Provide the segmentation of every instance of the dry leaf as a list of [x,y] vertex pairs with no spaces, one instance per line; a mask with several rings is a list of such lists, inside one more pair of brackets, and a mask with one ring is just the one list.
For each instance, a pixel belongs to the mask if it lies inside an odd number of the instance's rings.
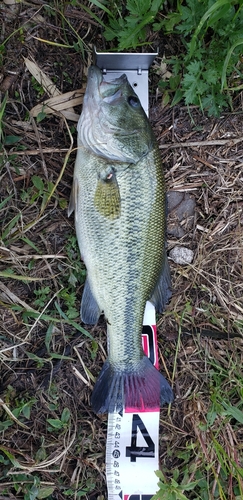
[[24,58],[24,62],[25,62],[27,68],[35,79],[40,83],[44,90],[51,96],[56,96],[62,94],[52,81],[39,67],[35,62],[28,59],[29,58]]
[[[31,109],[30,114],[31,116],[35,117],[42,112],[46,114],[52,114],[56,112],[61,112],[67,118],[73,121],[78,121],[79,115],[74,112],[73,107],[78,105],[82,103],[85,90],[86,89],[82,88],[56,96],[46,100],[40,104],[36,105],[35,107]],[[65,112],[64,110],[70,110]]]

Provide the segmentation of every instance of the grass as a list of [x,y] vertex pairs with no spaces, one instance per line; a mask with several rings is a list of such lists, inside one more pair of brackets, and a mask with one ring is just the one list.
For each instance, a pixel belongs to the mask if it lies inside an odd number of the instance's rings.
[[[106,324],[101,321],[97,327],[86,330],[79,320],[79,310],[85,271],[79,255],[72,217],[68,220],[66,211],[70,193],[75,152],[75,121],[81,110],[81,98],[72,110],[65,108],[47,115],[44,105],[41,117],[30,112],[37,105],[49,99],[47,80],[36,81],[24,62],[28,57],[51,81],[61,94],[82,88],[91,51],[90,44],[95,42],[98,49],[116,48],[115,39],[105,46],[99,20],[108,27],[109,14],[116,10],[116,3],[86,4],[83,11],[80,2],[74,1],[68,5],[53,1],[49,6],[17,4],[11,9],[2,4],[0,14],[5,32],[1,40],[2,74],[0,116],[0,355],[1,373],[0,428],[0,495],[4,498],[30,500],[42,498],[63,500],[67,498],[95,500],[106,500],[105,468],[106,416],[96,417],[90,409],[90,396],[95,379],[105,358],[106,342]],[[240,90],[232,105],[235,111],[214,119],[203,115],[198,107],[169,107],[161,93],[162,50],[151,75],[151,121],[159,143],[164,162],[168,189],[189,193],[196,200],[196,213],[191,223],[186,217],[179,223],[184,232],[180,239],[170,232],[178,222],[173,211],[168,217],[168,250],[179,244],[194,250],[193,264],[183,267],[170,261],[173,281],[173,297],[163,316],[158,318],[160,358],[173,382],[176,399],[170,410],[161,409],[160,446],[159,499],[238,500],[243,496],[242,460],[243,386],[242,218],[242,107]],[[156,32],[156,38],[174,53],[178,50],[178,38],[170,33],[165,40],[163,32]],[[149,23],[144,27],[148,44],[154,44],[155,33]],[[200,28],[201,43],[205,27],[204,23]],[[172,21],[172,12],[167,12],[167,20]],[[167,64],[169,73],[175,66]],[[174,82],[174,93],[180,80]],[[151,1],[145,9],[148,15]]]

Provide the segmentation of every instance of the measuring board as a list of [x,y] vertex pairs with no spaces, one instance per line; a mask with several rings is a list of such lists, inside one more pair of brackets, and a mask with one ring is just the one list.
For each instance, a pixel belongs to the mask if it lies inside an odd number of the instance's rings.
[[[124,408],[122,413],[109,413],[108,420],[106,451],[106,474],[108,493],[108,500],[150,500],[158,489],[158,479],[153,472],[159,468],[159,452],[158,448],[159,438],[159,423],[160,409],[138,412],[133,408]],[[137,94],[146,113],[148,116],[148,71],[157,53],[119,53],[95,52],[96,64],[102,71],[107,81],[117,78],[125,73],[131,86]],[[142,337],[142,343],[144,351],[156,368],[158,368],[158,354],[156,328],[155,307],[148,301],[144,313]]]

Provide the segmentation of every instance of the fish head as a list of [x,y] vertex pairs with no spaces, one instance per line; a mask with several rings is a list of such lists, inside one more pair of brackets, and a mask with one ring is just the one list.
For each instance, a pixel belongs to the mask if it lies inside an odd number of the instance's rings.
[[87,149],[97,155],[112,161],[119,161],[129,163],[136,163],[150,151],[153,146],[153,133],[147,117],[138,97],[129,83],[125,74],[111,81],[105,81],[101,71],[96,65],[89,68],[87,85],[83,103],[83,108],[78,127],[78,134],[80,143]]

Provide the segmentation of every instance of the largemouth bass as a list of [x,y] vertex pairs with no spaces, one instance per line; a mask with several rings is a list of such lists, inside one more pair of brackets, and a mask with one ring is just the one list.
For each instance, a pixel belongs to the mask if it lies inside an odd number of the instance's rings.
[[170,275],[165,250],[165,188],[160,153],[148,119],[135,92],[124,75],[110,82],[105,82],[99,67],[90,66],[82,113],[78,125],[78,146],[72,192],[69,207],[69,214],[75,209],[75,227],[81,255],[88,270],[81,303],[81,320],[87,324],[95,324],[103,312],[107,322],[108,346],[108,357],[96,381],[91,400],[93,410],[97,413],[121,411],[125,405],[139,410],[156,408],[173,400],[173,394],[170,386],[166,380],[143,353],[141,339],[143,317],[146,301],[150,300],[158,311],[162,311],[170,295]]

